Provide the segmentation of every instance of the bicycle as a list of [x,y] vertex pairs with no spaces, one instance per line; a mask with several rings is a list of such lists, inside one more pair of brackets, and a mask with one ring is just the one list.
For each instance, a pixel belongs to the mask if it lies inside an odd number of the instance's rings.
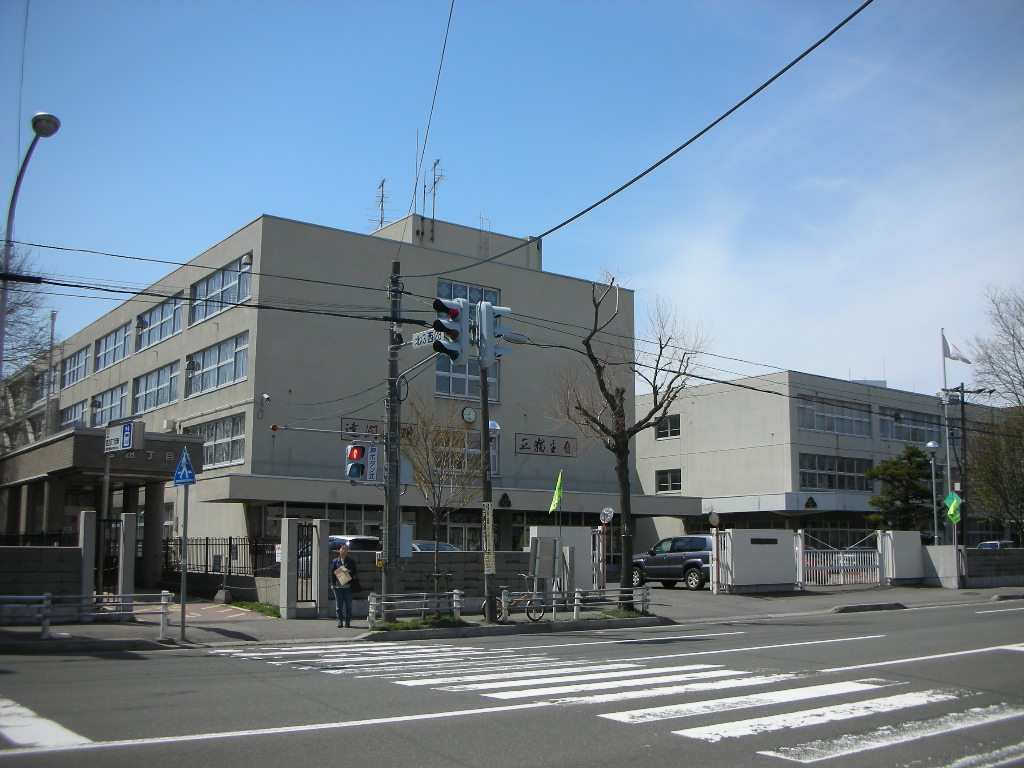
[[[530,620],[535,622],[540,620],[544,615],[546,610],[543,598],[537,595],[534,588],[530,592],[519,593],[517,597],[510,593],[507,605],[508,613],[514,608],[524,606],[526,616]],[[503,604],[500,595],[494,597],[495,605],[494,615],[508,619],[508,615],[503,610]],[[532,575],[520,573],[520,577],[528,581],[534,578]],[[486,598],[481,606],[482,613],[486,616]],[[503,594],[510,588],[507,586],[498,587]]]

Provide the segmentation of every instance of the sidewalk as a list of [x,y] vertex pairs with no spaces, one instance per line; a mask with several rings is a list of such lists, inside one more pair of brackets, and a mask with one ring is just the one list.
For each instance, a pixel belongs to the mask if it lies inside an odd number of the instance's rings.
[[144,613],[137,621],[123,622],[51,625],[51,639],[41,640],[39,626],[0,626],[0,654],[103,652],[272,644],[277,645],[364,640],[416,639],[577,630],[667,624],[687,624],[734,620],[747,620],[777,616],[965,604],[980,604],[1001,600],[1024,599],[1024,587],[1008,587],[957,590],[912,586],[908,587],[850,587],[779,594],[713,595],[706,591],[693,593],[677,590],[652,589],[650,610],[656,618],[611,620],[591,612],[585,621],[547,621],[531,623],[518,614],[513,625],[493,626],[484,624],[480,615],[464,617],[476,626],[462,630],[426,630],[410,632],[368,632],[365,618],[355,621],[352,629],[337,628],[335,619],[282,620],[217,603],[190,601],[186,606],[184,642],[182,638],[179,605],[172,608],[167,642],[159,642],[159,616]]

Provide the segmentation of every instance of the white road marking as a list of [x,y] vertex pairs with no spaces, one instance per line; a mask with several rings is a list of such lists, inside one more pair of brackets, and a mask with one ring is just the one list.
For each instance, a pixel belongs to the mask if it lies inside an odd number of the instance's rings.
[[900,710],[904,708],[957,699],[959,694],[954,692],[922,691],[851,703],[828,706],[816,709],[730,722],[709,726],[673,731],[674,734],[713,743],[725,739],[816,725]]
[[903,743],[1024,716],[1024,708],[1001,704],[985,707],[974,708],[962,713],[952,713],[928,720],[904,723],[882,727],[864,734],[850,734],[831,739],[825,739],[798,745],[760,752],[760,754],[777,757],[791,761],[806,764],[857,754],[866,751]]
[[[670,640],[687,640],[739,635],[746,634],[746,631],[732,631],[728,632],[711,633],[648,638],[639,638],[619,640],[609,640],[578,642],[572,642],[544,645],[522,646],[508,648],[505,650],[529,650],[586,646],[597,645],[644,644],[663,643]],[[613,631],[633,631],[625,629],[619,629]]]
[[592,683],[575,683],[571,684],[482,694],[486,697],[506,700],[542,696],[546,696],[589,691],[641,686],[649,685],[654,682],[680,682],[686,680],[694,680],[729,677],[745,674],[744,672],[725,669],[713,669],[713,670],[665,675],[658,674],[661,670],[645,670],[644,674],[659,675],[655,678],[635,678],[623,680],[604,680]]
[[959,759],[942,768],[1010,768],[1014,766],[1019,766],[1024,755],[1024,742],[982,754],[974,755]]
[[56,747],[79,744],[90,743],[89,739],[71,731],[51,720],[42,717],[33,711],[9,699],[0,699],[0,737],[12,744],[24,747]]
[[640,665],[633,663],[614,663],[603,665],[591,664],[563,667],[542,667],[514,672],[503,671],[447,677],[420,678],[405,680],[396,680],[396,684],[410,687],[415,686],[444,685],[462,683],[466,685],[455,685],[444,690],[474,690],[474,684],[489,681],[499,681],[499,686],[508,681],[526,678],[534,678],[554,673],[560,675],[596,673],[588,677],[584,674],[580,679],[595,679],[604,677],[614,672],[616,676],[632,674],[620,670],[637,670]]
[[779,704],[829,696],[872,691],[890,684],[883,681],[856,681],[832,683],[736,697],[732,697],[667,706],[647,708],[599,715],[600,717],[630,724],[656,721],[731,711],[737,709]]
[[994,609],[979,611],[974,612],[978,614],[998,613],[1007,612],[1024,611],[1024,607],[1019,607],[1017,608],[1012,608]]
[[642,661],[646,662],[664,659],[696,656],[730,654],[741,653],[753,651],[841,643],[863,640],[878,639],[884,639],[887,635],[870,635],[868,636],[856,636],[826,640],[796,642],[714,650],[702,651],[692,651],[674,654],[656,655],[620,659],[620,661]]
[[707,682],[699,682],[629,691],[619,691],[612,693],[560,698],[553,700],[555,704],[597,704],[670,695],[674,695],[771,684],[798,679],[807,675],[786,674],[765,675]]
[[235,731],[205,733],[99,742],[91,742],[62,746],[32,747],[0,750],[0,759],[27,754],[74,751],[89,749],[102,749],[156,745],[273,735],[391,724],[479,715],[484,715],[551,706],[544,701],[524,704],[403,716],[388,717],[342,722],[321,723]]
[[995,651],[1007,650],[1014,651],[1024,651],[1024,644],[1014,644],[1012,645],[995,646],[915,657],[910,657],[885,661],[879,661],[863,664],[840,667],[836,667],[820,670],[821,673],[831,673],[852,671],[856,670],[924,661],[928,661]]

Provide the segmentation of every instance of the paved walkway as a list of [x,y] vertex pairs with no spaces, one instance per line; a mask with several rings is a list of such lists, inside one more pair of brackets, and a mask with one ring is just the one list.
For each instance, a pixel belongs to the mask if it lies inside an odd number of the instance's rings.
[[[39,627],[0,626],[0,654],[122,651],[224,646],[246,643],[282,644],[328,642],[371,637],[383,640],[380,632],[368,633],[365,618],[354,622],[352,629],[337,628],[335,619],[286,620],[273,618],[231,606],[206,602],[189,602],[186,606],[184,641],[180,621],[180,605],[172,607],[166,641],[159,641],[160,627],[158,614],[139,611],[136,621],[81,624],[58,624],[51,626],[51,639],[41,640]],[[1024,599],[1023,587],[950,590],[934,587],[851,587],[780,594],[718,595],[652,588],[650,610],[659,620],[608,620],[591,613],[586,622],[529,623],[519,615],[514,626],[486,626],[478,615],[465,617],[481,626],[463,634],[511,633],[531,631],[561,631],[645,623],[701,623],[775,616],[866,610],[878,610]],[[454,636],[451,630],[424,631],[400,636],[416,638]]]

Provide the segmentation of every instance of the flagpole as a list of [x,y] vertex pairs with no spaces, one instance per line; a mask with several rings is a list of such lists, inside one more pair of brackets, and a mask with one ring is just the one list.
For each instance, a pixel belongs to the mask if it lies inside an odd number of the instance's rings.
[[952,491],[951,472],[951,439],[948,412],[948,391],[946,364],[946,342],[944,334],[944,328],[942,328],[940,334],[940,353],[942,357],[943,381],[942,399],[943,407],[943,414],[945,426],[945,458],[946,462],[945,483],[947,495]]

